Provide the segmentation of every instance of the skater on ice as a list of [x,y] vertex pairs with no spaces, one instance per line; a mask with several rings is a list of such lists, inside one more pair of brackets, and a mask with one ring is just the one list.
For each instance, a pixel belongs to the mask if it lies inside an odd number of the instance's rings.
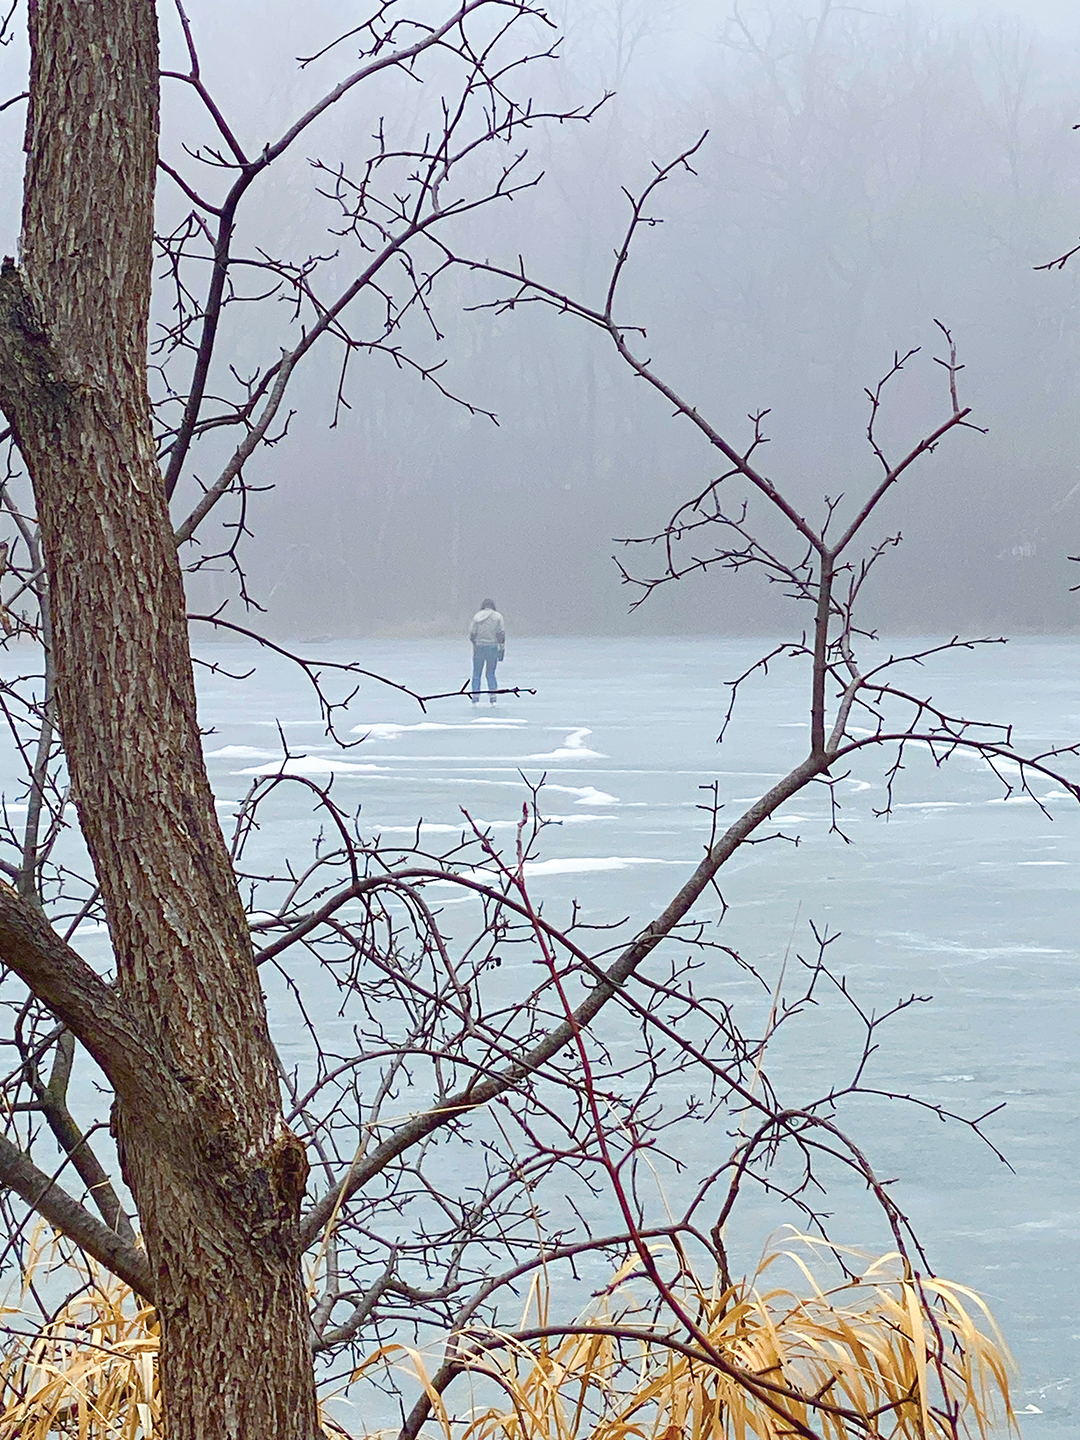
[[504,658],[505,637],[503,617],[496,608],[494,600],[485,597],[478,612],[473,616],[469,629],[469,638],[473,647],[473,669],[470,698],[473,704],[479,704],[482,673],[486,671],[489,700],[493,706],[496,702],[496,664]]

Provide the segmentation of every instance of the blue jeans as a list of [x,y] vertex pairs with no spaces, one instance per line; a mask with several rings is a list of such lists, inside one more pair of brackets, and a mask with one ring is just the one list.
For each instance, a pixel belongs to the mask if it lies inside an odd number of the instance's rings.
[[473,671],[471,691],[474,702],[478,701],[480,689],[482,672],[486,671],[488,691],[493,692],[497,689],[496,668],[499,656],[499,647],[495,645],[473,645]]

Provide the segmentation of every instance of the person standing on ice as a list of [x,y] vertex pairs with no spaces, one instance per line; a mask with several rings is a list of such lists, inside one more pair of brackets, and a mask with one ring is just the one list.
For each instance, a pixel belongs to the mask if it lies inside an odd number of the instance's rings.
[[490,703],[496,704],[495,692],[497,688],[496,664],[504,658],[505,636],[503,618],[496,608],[494,600],[486,597],[469,625],[469,637],[473,647],[473,671],[470,697],[474,705],[479,703],[482,672],[486,672]]

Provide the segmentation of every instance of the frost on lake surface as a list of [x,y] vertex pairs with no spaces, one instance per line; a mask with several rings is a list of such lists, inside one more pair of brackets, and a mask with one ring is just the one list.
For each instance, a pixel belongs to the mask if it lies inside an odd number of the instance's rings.
[[[1007,1105],[986,1127],[1014,1169],[1010,1171],[968,1133],[904,1105],[866,1102],[848,1123],[924,1237],[937,1271],[982,1290],[994,1307],[1022,1370],[1017,1396],[1028,1434],[1080,1437],[1080,1397],[1073,1401],[1080,1315],[1073,1276],[1080,1221],[1076,1175],[1080,1169],[1080,959],[1075,868],[1080,862],[1080,810],[1053,786],[1035,787],[1053,821],[1033,803],[1015,803],[984,763],[960,759],[938,768],[929,752],[910,750],[897,780],[891,817],[879,820],[887,759],[868,751],[835,789],[848,845],[830,831],[827,792],[805,789],[768,828],[790,838],[742,849],[719,877],[728,910],[718,935],[772,977],[812,950],[809,923],[841,933],[829,956],[867,1008],[887,1009],[903,994],[934,995],[933,1004],[908,1010],[885,1033],[875,1072],[881,1086],[972,1115]],[[429,703],[427,715],[410,699],[367,680],[337,728],[351,748],[339,749],[326,737],[304,677],[284,662],[240,647],[215,646],[211,657],[234,673],[256,666],[245,683],[201,675],[207,761],[224,827],[253,780],[283,772],[331,784],[339,807],[358,812],[361,833],[400,846],[449,846],[473,824],[511,854],[528,782],[537,785],[547,825],[528,873],[533,895],[557,918],[576,897],[588,922],[651,919],[688,876],[709,836],[705,786],[717,785],[722,827],[803,755],[806,672],[781,666],[744,692],[724,745],[715,744],[728,697],[724,684],[770,646],[743,640],[521,640],[509,649],[499,680],[538,690],[474,714],[466,696]],[[1068,717],[1080,715],[1080,642],[1041,638],[986,652],[952,652],[919,678],[957,713],[1014,722],[1019,738],[1036,750],[1075,739]],[[351,659],[423,693],[445,690],[461,668],[461,647],[453,642],[356,642],[315,647],[314,658]],[[824,1091],[842,1069],[848,1036],[838,1009],[822,1003],[789,1032],[797,1048],[778,1054],[775,1072],[796,1096]],[[247,858],[308,854],[315,827],[309,789],[280,785]],[[840,1188],[830,1209],[859,1216],[861,1198]],[[687,1184],[709,1168],[713,1156],[687,1157]],[[722,903],[709,894],[695,914],[715,923]],[[730,968],[716,984],[742,994]]]

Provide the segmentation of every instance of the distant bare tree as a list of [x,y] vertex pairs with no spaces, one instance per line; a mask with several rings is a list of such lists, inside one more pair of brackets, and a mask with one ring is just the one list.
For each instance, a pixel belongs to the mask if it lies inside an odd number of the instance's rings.
[[603,0],[587,7],[574,5],[568,0],[561,0],[549,9],[557,17],[561,29],[578,52],[590,54],[605,84],[617,93],[622,88],[634,59],[648,43],[668,31],[679,9],[676,0],[659,0],[651,5],[648,0]]

